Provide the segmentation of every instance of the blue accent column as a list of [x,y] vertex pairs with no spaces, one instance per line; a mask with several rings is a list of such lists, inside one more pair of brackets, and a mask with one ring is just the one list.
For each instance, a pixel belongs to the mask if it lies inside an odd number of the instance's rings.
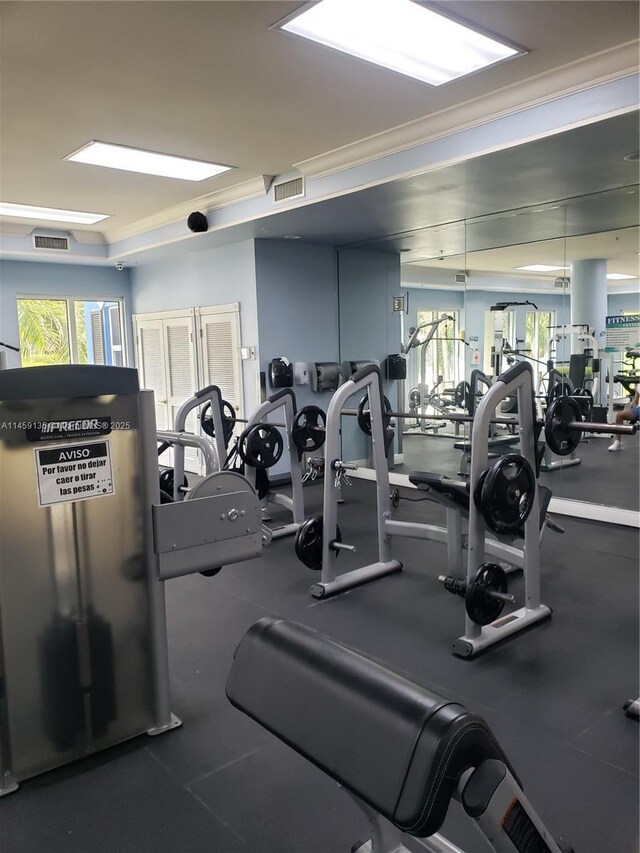
[[607,262],[603,259],[587,259],[573,262],[571,266],[571,325],[586,324],[595,331],[595,337],[600,341],[600,336],[605,332],[607,309]]

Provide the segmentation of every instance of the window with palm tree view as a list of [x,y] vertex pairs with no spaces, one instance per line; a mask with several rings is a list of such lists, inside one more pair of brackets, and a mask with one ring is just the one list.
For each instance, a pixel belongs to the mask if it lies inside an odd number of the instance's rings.
[[537,380],[537,387],[540,387],[541,382],[547,371],[546,363],[550,356],[550,349],[551,337],[555,322],[555,311],[528,311],[526,315],[525,338],[525,351],[532,361]]
[[[458,340],[459,310],[439,309],[437,310],[422,310],[417,312],[417,326],[433,322],[445,316],[452,318],[439,326],[436,333],[429,341],[424,352],[420,347],[421,355],[417,363],[418,383],[427,385],[431,389],[437,388],[441,389],[455,386],[463,370],[463,347]],[[429,328],[420,331],[418,338],[422,344],[429,336]]]
[[125,366],[121,307],[119,301],[77,300],[53,297],[45,298],[20,297],[17,301],[21,361],[22,367],[73,363]]

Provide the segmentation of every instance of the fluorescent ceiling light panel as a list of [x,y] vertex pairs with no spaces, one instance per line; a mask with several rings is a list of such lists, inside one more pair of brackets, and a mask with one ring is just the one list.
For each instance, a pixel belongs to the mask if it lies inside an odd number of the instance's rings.
[[612,280],[623,280],[636,278],[638,276],[627,275],[629,274],[613,273],[607,274],[607,279]]
[[82,148],[66,157],[65,160],[133,172],[192,181],[201,181],[232,169],[227,166],[147,151],[114,144],[92,141]]
[[535,272],[550,272],[569,269],[569,267],[559,266],[555,265],[539,264],[532,264],[530,265],[522,266],[515,268],[517,270]]
[[525,52],[521,49],[503,43],[409,0],[321,0],[277,25],[278,28],[430,84],[437,86]]
[[0,202],[0,216],[55,221],[77,224],[89,225],[94,224],[108,218],[108,214],[91,213],[11,203]]

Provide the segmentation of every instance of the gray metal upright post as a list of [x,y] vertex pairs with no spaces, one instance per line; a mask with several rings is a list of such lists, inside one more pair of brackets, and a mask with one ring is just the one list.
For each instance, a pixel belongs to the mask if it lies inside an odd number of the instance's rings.
[[147,544],[147,567],[150,614],[151,644],[154,693],[154,706],[155,726],[147,732],[155,735],[180,725],[181,721],[170,712],[169,673],[165,594],[163,581],[159,580],[156,554],[153,549],[154,537],[152,510],[152,504],[160,504],[160,493],[157,472],[157,450],[154,393],[148,390],[140,391],[139,398],[143,501],[146,508],[145,519],[145,540]]

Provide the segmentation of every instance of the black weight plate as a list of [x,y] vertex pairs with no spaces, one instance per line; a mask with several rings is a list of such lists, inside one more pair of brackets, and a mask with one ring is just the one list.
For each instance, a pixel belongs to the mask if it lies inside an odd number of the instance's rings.
[[[221,404],[225,447],[228,445],[233,433],[236,423],[236,417],[234,408],[227,400],[221,400]],[[215,437],[215,427],[211,409],[211,403],[207,402],[201,410],[200,419],[201,426],[204,432],[211,437]]]
[[[295,545],[296,556],[310,569],[319,572],[322,568],[323,530],[323,516],[315,516],[310,518],[301,525],[296,534]],[[341,530],[336,525],[336,535],[334,541],[342,542]],[[341,552],[337,551],[337,556]]]
[[471,387],[469,382],[462,381],[455,387],[453,399],[455,405],[459,408],[463,408],[468,410],[471,399]]
[[507,575],[500,565],[491,563],[484,563],[479,568],[472,582],[468,584],[465,596],[465,608],[470,620],[481,626],[488,625],[500,616],[504,607],[504,601],[486,595],[487,591],[495,591],[504,593],[508,591]]
[[296,555],[309,569],[319,571],[322,567],[323,523],[322,516],[317,516],[309,519],[302,524],[296,533],[295,544]]
[[489,469],[487,468],[480,474],[477,481],[473,491],[474,502],[477,508],[482,512],[482,503],[481,496],[485,478],[487,473]]
[[284,446],[283,438],[276,427],[267,423],[257,423],[245,430],[240,438],[239,445],[239,452],[244,462],[252,467],[259,469],[266,469],[274,466],[281,458]]
[[573,452],[579,444],[582,436],[582,430],[578,428],[572,428],[568,425],[572,422],[580,422],[582,418],[579,403],[570,397],[566,396],[557,398],[549,404],[546,412],[544,429],[547,443],[552,452],[560,456],[566,456]]
[[573,386],[568,379],[561,379],[556,381],[550,390],[548,396],[548,402],[550,403],[555,400],[573,393]]
[[325,444],[326,434],[324,428],[326,424],[326,414],[321,408],[314,405],[308,405],[299,410],[294,419],[291,432],[291,437],[296,447],[303,452],[312,452],[317,450]]
[[[357,412],[357,421],[360,428],[365,434],[372,435],[371,420],[368,393],[360,401]],[[383,396],[384,411],[383,420],[383,425],[386,430],[390,420],[388,413],[392,411],[391,403],[386,396]]]
[[[159,473],[159,484],[161,493],[166,492],[171,498],[173,501],[174,487],[174,472],[173,468],[166,468]],[[183,477],[183,484],[185,488],[188,484],[186,476]]]
[[527,460],[518,453],[505,455],[494,462],[486,472],[480,496],[482,513],[488,526],[498,534],[514,533],[520,530],[530,513],[535,499],[536,479],[533,471]]

